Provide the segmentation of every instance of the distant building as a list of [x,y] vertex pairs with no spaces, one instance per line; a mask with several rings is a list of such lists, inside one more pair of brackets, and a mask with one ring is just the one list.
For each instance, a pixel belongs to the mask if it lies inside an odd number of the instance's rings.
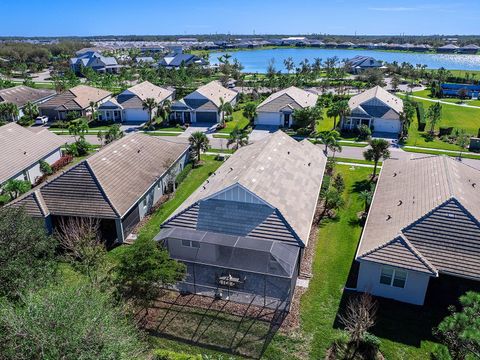
[[[19,113],[18,118],[21,118],[23,115],[23,107],[29,102],[33,104],[39,105],[43,103],[57,94],[54,90],[44,89],[37,89],[28,87],[23,85],[13,87],[0,90],[0,103],[12,103],[16,105],[19,109]],[[12,121],[19,120],[17,119],[9,119]]]
[[353,74],[358,74],[368,69],[378,68],[382,68],[383,65],[381,61],[377,60],[372,57],[364,56],[355,56],[355,57],[347,61],[346,65],[349,69],[349,72]]
[[136,57],[135,59],[135,63],[138,64],[152,64],[156,61],[155,60],[153,57],[147,56],[144,56],[140,57]]
[[48,116],[50,120],[55,119],[62,120],[66,120],[69,113],[74,113],[79,116],[90,116],[92,112],[91,102],[97,106],[108,100],[112,94],[108,91],[84,85],[79,85],[56,95],[38,106],[41,115]]
[[459,97],[463,93],[466,97],[474,99],[478,98],[480,94],[480,85],[463,84],[443,83],[441,86],[442,93],[444,96]]
[[480,50],[480,46],[479,46],[475,44],[470,44],[459,48],[458,51],[459,53],[468,54],[475,54]]
[[[160,105],[166,100],[173,101],[174,95],[174,91],[170,89],[164,88],[154,85],[147,81],[146,81],[131,87],[122,92],[115,98],[113,98],[103,103],[98,107],[99,119],[103,121],[128,122],[142,123],[148,121],[150,116],[149,111],[143,108],[143,102],[148,98],[154,99],[156,103]],[[157,109],[153,109],[152,113],[152,117],[156,117]]]
[[65,143],[65,139],[45,129],[39,132],[34,132],[15,123],[9,123],[0,127],[0,186],[11,179],[28,181],[33,185],[38,177],[42,176],[40,169],[40,161],[43,160],[51,165],[62,156],[61,148]]
[[87,52],[80,54],[75,57],[70,59],[70,66],[71,70],[78,74],[81,73],[82,67],[87,67],[91,68],[97,72],[102,73],[117,73],[120,71],[121,65],[119,65],[114,57],[106,57],[95,51],[87,51]]
[[207,61],[195,55],[179,53],[179,54],[168,55],[159,61],[159,66],[171,69],[177,69],[182,66],[186,66],[195,65],[204,66],[208,64]]
[[448,44],[437,48],[437,52],[442,53],[454,53],[458,51],[459,47],[453,44]]

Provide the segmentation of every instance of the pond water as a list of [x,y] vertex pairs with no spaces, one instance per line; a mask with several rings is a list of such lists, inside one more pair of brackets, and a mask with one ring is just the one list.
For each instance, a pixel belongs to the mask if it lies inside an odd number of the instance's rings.
[[[407,52],[396,52],[372,50],[342,49],[297,48],[278,48],[272,49],[245,50],[230,52],[232,58],[236,58],[244,67],[244,72],[252,72],[265,73],[269,62],[274,58],[274,65],[277,71],[286,72],[283,61],[291,56],[297,66],[303,59],[309,59],[311,64],[315,58],[320,58],[324,61],[328,58],[336,56],[339,60],[348,59],[358,55],[370,56],[389,63],[396,61],[399,63],[407,62],[413,65],[420,64],[425,65],[430,69],[444,68],[454,70],[480,70],[480,55],[446,54],[419,53]],[[210,52],[210,62],[213,64],[218,64],[218,58],[226,52]]]

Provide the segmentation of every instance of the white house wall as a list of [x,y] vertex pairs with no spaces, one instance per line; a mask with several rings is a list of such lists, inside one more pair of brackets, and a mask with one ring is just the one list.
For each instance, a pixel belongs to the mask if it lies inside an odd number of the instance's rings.
[[376,263],[364,261],[361,261],[357,283],[357,290],[370,293],[373,295],[393,299],[399,301],[416,305],[423,305],[430,277],[429,275],[414,271],[407,271],[407,277],[404,289],[382,284],[380,282],[381,272],[383,265]]
[[[31,183],[34,184],[37,178],[43,175],[40,169],[40,163],[39,165],[40,160],[28,168],[23,170],[18,174],[11,179],[18,180],[24,180],[24,173],[28,174],[28,178]],[[58,160],[59,160],[62,155],[60,148],[53,152],[41,159],[51,165]]]

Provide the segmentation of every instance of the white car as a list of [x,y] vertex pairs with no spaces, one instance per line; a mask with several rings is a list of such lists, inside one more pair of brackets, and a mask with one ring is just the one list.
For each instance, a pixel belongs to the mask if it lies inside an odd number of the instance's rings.
[[38,125],[43,125],[47,124],[48,121],[48,117],[46,116],[38,116],[35,120],[35,124]]

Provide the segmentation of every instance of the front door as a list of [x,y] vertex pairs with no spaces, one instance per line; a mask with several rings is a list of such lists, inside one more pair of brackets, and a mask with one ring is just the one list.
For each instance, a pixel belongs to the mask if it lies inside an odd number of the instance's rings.
[[183,113],[184,117],[184,123],[189,124],[191,123],[191,113],[189,112],[185,112]]
[[282,125],[286,128],[288,128],[290,125],[290,114],[288,113],[284,113],[284,125]]

